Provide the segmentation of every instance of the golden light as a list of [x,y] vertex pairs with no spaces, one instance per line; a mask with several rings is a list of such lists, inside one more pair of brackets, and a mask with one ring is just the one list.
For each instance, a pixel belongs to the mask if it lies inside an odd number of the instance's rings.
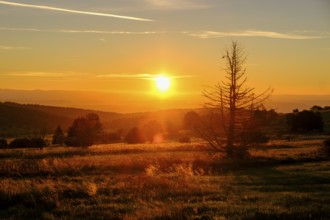
[[171,81],[169,77],[162,75],[155,77],[155,80],[154,78],[156,85],[157,89],[161,92],[165,92],[169,90],[171,85]]

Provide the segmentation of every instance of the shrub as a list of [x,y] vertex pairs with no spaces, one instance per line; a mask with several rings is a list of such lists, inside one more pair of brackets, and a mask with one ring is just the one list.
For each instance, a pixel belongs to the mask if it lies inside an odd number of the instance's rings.
[[10,142],[9,147],[12,148],[34,148],[32,147],[42,148],[46,146],[47,146],[47,141],[42,138],[34,138],[30,139],[26,138],[17,138]]
[[241,141],[243,144],[244,145],[256,144],[260,144],[269,142],[269,138],[265,133],[258,131],[250,131],[246,132],[243,132],[241,135]]
[[65,136],[60,126],[57,126],[57,127],[53,135],[52,144],[55,145],[62,145],[64,144]]
[[48,145],[46,140],[42,138],[32,138],[31,140],[30,138],[31,146],[33,147],[42,148],[47,146]]
[[122,136],[117,132],[110,132],[108,133],[103,133],[100,137],[97,143],[102,144],[118,143],[122,142]]
[[8,146],[7,140],[5,139],[0,139],[0,148],[7,148]]
[[145,143],[146,141],[142,131],[137,127],[135,127],[131,129],[126,136],[125,139],[128,144],[132,144]]
[[181,143],[191,143],[191,139],[190,136],[186,135],[181,135],[180,137],[179,135],[178,141]]
[[327,156],[329,156],[330,154],[330,138],[327,138],[327,139],[323,141],[323,145],[320,150],[321,150],[321,153]]
[[286,114],[286,120],[287,124],[292,132],[304,132],[319,131],[323,131],[323,125],[324,127],[322,116],[320,112],[316,112],[304,110],[305,111],[298,112],[300,111],[296,111],[293,113]]
[[74,120],[71,127],[69,127],[65,143],[68,146],[80,146],[87,147],[92,145],[96,143],[100,137],[102,133],[103,129],[98,115],[93,113],[89,113],[91,114],[88,114],[84,117],[80,117]]
[[18,138],[14,139],[14,140],[10,142],[9,147],[12,148],[28,148],[32,147],[32,144],[30,139],[26,138]]

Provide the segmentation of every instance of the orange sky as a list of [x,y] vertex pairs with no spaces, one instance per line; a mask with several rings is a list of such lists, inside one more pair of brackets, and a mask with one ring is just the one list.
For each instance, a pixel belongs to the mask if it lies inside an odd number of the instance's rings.
[[[120,96],[116,102],[135,100],[137,104],[126,107],[126,103],[122,103],[122,110],[148,110],[156,103],[170,108],[183,107],[199,107],[202,103],[201,92],[204,87],[222,80],[224,73],[222,69],[224,64],[221,58],[223,49],[233,40],[238,40],[243,46],[248,56],[247,65],[248,84],[260,91],[270,86],[275,89],[274,94],[330,95],[330,4],[325,0],[316,1],[302,0],[265,2],[261,0],[246,1],[176,0],[164,0],[86,1],[42,1],[34,0],[29,2],[17,1],[0,1],[0,89],[29,90],[58,90],[106,92],[114,97]],[[158,95],[150,78],[160,72],[172,77],[171,95],[165,98]]]

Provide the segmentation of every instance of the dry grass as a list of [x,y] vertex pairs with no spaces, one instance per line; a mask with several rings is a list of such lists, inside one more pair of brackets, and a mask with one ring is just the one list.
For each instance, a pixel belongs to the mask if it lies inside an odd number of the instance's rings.
[[292,142],[278,141],[250,152],[256,158],[246,161],[225,160],[207,153],[207,149],[204,143],[182,144],[175,143],[136,145],[101,145],[85,149],[60,147],[51,149],[0,150],[0,219],[7,219],[321,219],[325,219],[330,210],[330,161],[316,154],[322,140],[301,140]]

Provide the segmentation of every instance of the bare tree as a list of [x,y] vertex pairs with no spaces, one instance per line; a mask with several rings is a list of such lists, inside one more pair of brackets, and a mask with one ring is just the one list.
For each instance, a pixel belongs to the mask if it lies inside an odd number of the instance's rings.
[[207,99],[205,106],[211,112],[208,118],[209,121],[206,125],[199,129],[201,135],[206,140],[214,150],[225,153],[229,157],[242,156],[247,153],[248,144],[240,142],[240,136],[247,126],[254,110],[258,109],[271,94],[272,90],[269,88],[260,94],[256,95],[253,88],[246,87],[247,76],[246,78],[246,68],[243,66],[246,60],[246,56],[243,49],[237,41],[233,41],[229,49],[227,47],[224,51],[223,59],[225,60],[225,80],[218,83],[214,86],[207,87],[203,92],[204,97]]

